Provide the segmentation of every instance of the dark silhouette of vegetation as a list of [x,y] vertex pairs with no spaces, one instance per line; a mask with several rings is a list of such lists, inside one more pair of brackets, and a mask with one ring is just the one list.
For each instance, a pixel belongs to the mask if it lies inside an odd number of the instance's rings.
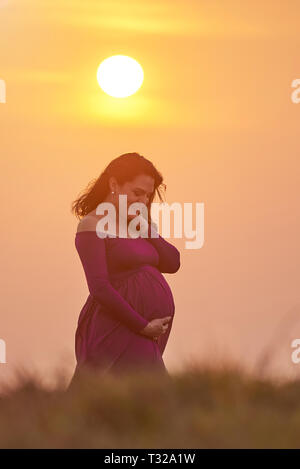
[[185,371],[173,374],[166,378],[149,373],[128,373],[122,376],[100,375],[86,369],[75,385],[69,387],[64,372],[58,372],[55,386],[51,390],[43,387],[37,378],[26,372],[20,372],[17,385],[3,388],[0,399],[0,448],[205,448],[299,448],[300,416],[300,379],[288,382],[276,383],[269,379],[251,376],[234,365],[222,365],[214,369],[206,365],[190,362],[185,367]]

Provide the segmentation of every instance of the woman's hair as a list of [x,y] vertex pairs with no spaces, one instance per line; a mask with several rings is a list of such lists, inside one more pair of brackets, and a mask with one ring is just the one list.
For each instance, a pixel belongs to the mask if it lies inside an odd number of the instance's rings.
[[154,190],[149,200],[148,207],[148,222],[151,222],[151,216],[150,209],[156,192],[163,203],[162,193],[166,190],[166,184],[163,183],[163,178],[160,172],[154,167],[153,163],[138,153],[126,153],[117,157],[111,161],[98,178],[92,180],[84,190],[82,194],[71,204],[71,211],[79,220],[92,211],[103,201],[110,190],[108,182],[110,177],[114,176],[119,184],[122,185],[126,182],[132,181],[135,177],[141,174],[145,174],[154,178]]

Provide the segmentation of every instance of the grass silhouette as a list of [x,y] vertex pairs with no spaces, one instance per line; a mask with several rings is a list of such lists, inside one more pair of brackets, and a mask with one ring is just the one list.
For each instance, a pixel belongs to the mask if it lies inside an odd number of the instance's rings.
[[57,370],[55,386],[51,389],[44,388],[38,377],[25,370],[19,370],[16,383],[12,386],[4,386],[0,398],[0,448],[154,448],[299,448],[300,414],[300,379],[278,383],[266,378],[252,376],[233,364],[221,363],[216,368],[193,360],[186,363],[183,371],[175,373],[165,378],[150,372],[128,373],[122,376],[100,375],[87,368],[70,387],[63,370]]

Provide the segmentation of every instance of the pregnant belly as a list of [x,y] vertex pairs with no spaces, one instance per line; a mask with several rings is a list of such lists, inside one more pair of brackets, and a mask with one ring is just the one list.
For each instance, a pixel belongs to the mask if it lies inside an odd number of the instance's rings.
[[174,316],[175,310],[174,299],[170,287],[161,272],[156,267],[146,264],[135,269],[117,274],[111,276],[111,283],[124,298],[130,303],[133,308],[147,320],[169,316]]
[[[132,341],[138,340],[142,350],[148,350],[151,356],[158,353],[162,355],[165,349],[172,326],[172,319],[165,333],[160,336],[154,344],[152,338],[142,336],[138,338],[126,327],[118,323],[90,294],[81,311],[76,332],[75,348],[77,363],[81,364],[85,362],[101,364],[109,368],[114,363],[122,356],[130,345],[135,346]],[[175,310],[173,297],[170,287],[161,272],[156,268],[150,265],[142,265],[135,269],[111,275],[110,280],[113,286],[139,314],[149,321],[153,319],[169,316],[173,318]]]

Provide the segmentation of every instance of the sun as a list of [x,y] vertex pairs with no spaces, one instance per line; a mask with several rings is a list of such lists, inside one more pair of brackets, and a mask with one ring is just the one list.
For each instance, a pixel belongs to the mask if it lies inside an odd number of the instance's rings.
[[128,56],[122,55],[114,55],[103,60],[100,64],[97,70],[97,80],[102,90],[112,97],[121,98],[127,97],[135,93],[141,86],[143,82],[144,76],[143,70],[140,64],[134,59]]

